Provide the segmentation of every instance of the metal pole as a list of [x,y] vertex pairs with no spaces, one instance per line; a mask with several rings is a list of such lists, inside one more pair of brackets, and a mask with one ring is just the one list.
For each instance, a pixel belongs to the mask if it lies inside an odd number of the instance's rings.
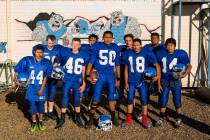
[[161,18],[162,16],[161,25],[161,36],[162,34],[161,39],[161,43],[164,43],[165,37],[165,9],[164,4],[165,6],[165,0],[162,0],[161,3]]
[[[191,63],[191,54],[192,40],[192,15],[190,15],[190,21],[189,25],[190,23],[189,28],[189,59]],[[190,74],[188,74],[188,88],[190,85]]]
[[175,12],[173,4],[173,2],[175,1],[171,0],[171,36],[173,39],[174,35],[174,14]]
[[7,28],[6,26],[7,30],[7,59],[9,59],[10,58],[11,60],[11,55],[12,51],[11,53],[11,48],[9,47],[13,46],[11,44],[11,0],[6,0],[6,16]]
[[180,50],[181,40],[181,23],[182,9],[182,2],[183,1],[179,0],[179,20],[178,33],[178,47]]
[[208,36],[208,40],[209,38],[208,43],[208,87],[210,87],[210,6],[209,9],[208,19],[206,20],[209,20],[208,23],[208,34],[209,32]]

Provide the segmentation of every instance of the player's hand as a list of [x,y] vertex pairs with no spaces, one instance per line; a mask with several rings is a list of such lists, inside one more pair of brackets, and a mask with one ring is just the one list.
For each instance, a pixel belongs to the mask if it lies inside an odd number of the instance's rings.
[[53,66],[54,67],[58,66],[58,63],[54,63]]
[[38,92],[38,96],[42,96],[42,94],[43,90],[39,90]]
[[161,93],[163,89],[162,88],[161,84],[158,84],[158,92]]
[[96,80],[94,80],[90,77],[87,77],[86,80],[90,82],[92,84],[96,84]]
[[160,78],[157,76],[156,75],[153,79],[154,82],[158,80]]
[[127,83],[126,82],[125,87],[126,91],[129,91],[129,84]]
[[185,78],[187,75],[188,74],[181,74],[179,77],[179,79]]
[[116,80],[115,83],[116,88],[119,89],[120,85],[120,80]]
[[86,85],[86,84],[83,80],[83,83],[81,87],[80,85],[79,92],[82,93],[83,93],[85,89]]

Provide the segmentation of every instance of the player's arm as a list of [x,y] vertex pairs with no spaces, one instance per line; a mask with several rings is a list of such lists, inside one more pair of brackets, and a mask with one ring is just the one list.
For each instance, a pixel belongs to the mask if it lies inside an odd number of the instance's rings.
[[27,58],[25,57],[21,59],[15,67],[14,70],[15,74],[14,72],[13,80],[14,84],[17,82],[17,78],[18,74],[19,73],[23,72],[26,66],[26,62]]
[[161,69],[159,64],[154,64],[155,67],[157,72],[157,76],[153,78],[155,79],[152,80],[156,81],[155,80],[157,81],[158,91],[159,92],[163,91],[162,90],[161,81],[160,82],[161,78]]
[[85,71],[86,69],[83,65],[82,70],[82,84],[79,90],[81,94],[83,92],[84,92],[86,86],[85,77]]
[[119,49],[116,55],[115,65],[115,69],[116,81],[116,87],[119,88],[120,84],[120,49]]
[[38,93],[38,96],[42,96],[42,94],[46,85],[47,81],[47,77],[45,77],[42,84],[40,89]]
[[128,66],[125,66],[124,77],[125,75],[125,88],[128,92],[129,89],[128,78]]
[[192,67],[193,66],[189,63],[188,65],[187,63],[187,68],[185,72],[183,73],[185,74],[180,75],[180,79],[185,77],[189,74],[190,74]]
[[186,65],[187,67],[184,73],[185,74],[181,74],[180,76],[180,79],[185,77],[189,74],[190,74],[192,67],[192,65],[190,63],[189,57],[187,53],[188,52],[183,51],[179,53],[181,54],[180,57],[181,61],[182,59],[182,63]]
[[153,78],[153,81],[157,81],[160,80],[161,76],[161,69],[159,64],[157,63],[153,65],[155,66],[157,72],[157,76]]

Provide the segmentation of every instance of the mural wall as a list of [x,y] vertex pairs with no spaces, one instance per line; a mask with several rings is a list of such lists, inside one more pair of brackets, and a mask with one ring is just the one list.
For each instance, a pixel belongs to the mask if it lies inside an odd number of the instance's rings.
[[[0,8],[2,13],[0,13],[3,18],[0,22],[0,30],[3,32],[0,35],[0,40],[9,42],[8,51],[8,56],[15,62],[27,55],[31,55],[31,50],[32,46],[38,43],[45,43],[45,39],[48,34],[54,34],[57,38],[56,42],[68,46],[70,40],[74,37],[78,37],[82,39],[82,42],[86,43],[89,35],[93,33],[98,35],[101,41],[103,33],[107,30],[111,30],[114,34],[114,42],[118,44],[124,44],[123,36],[128,33],[132,33],[137,38],[141,38],[144,44],[147,43],[150,38],[150,33],[155,31],[160,33],[161,29],[161,0],[118,0],[114,1],[108,0],[102,0],[96,1],[90,0],[74,1],[76,0],[62,1],[29,1],[31,0],[21,1],[12,0],[8,11],[10,26],[9,31],[6,27],[9,25],[6,17],[6,1],[0,1]],[[8,37],[8,32],[10,33],[9,38]]]

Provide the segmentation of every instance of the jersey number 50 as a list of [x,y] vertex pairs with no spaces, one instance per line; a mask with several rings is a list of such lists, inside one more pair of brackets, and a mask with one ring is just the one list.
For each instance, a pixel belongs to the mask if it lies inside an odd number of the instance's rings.
[[[108,65],[113,66],[116,64],[112,61],[116,58],[116,52],[114,51],[110,51],[110,52],[107,50],[100,50],[99,55],[100,59],[99,62],[101,65],[105,65],[110,64]],[[108,57],[107,55],[108,53]]]

